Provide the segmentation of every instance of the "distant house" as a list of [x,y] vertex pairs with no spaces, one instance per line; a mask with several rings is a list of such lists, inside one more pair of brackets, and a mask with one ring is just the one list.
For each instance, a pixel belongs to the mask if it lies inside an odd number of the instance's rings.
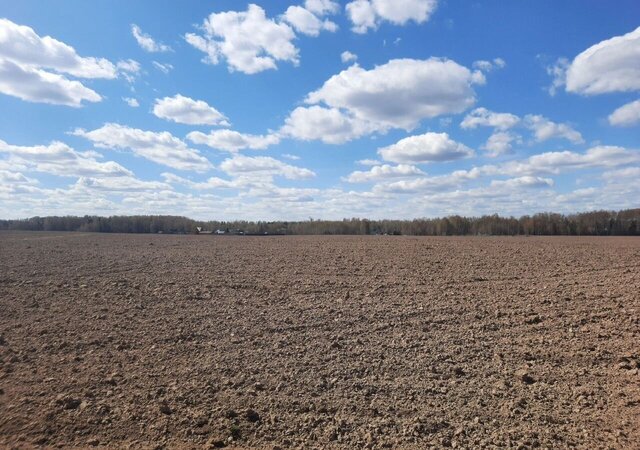
[[201,227],[196,227],[196,230],[197,234],[212,234],[212,231],[208,230],[205,230]]

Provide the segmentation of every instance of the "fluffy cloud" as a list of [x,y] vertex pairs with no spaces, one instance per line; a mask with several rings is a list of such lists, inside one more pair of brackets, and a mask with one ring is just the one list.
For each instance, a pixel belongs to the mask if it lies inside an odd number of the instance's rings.
[[135,108],[139,107],[139,103],[137,99],[128,97],[123,97],[123,101],[128,104],[128,106]]
[[61,142],[55,141],[48,145],[24,146],[10,145],[0,139],[0,154],[6,154],[9,158],[6,162],[9,167],[15,167],[22,170],[42,172],[60,176],[92,176],[107,177],[132,176],[132,172],[114,161],[102,162],[96,160],[102,156],[94,152],[79,152]]
[[504,180],[491,180],[491,187],[525,188],[542,188],[551,187],[554,185],[554,181],[552,179],[548,178],[529,176],[524,176],[520,177]]
[[562,124],[556,123],[540,115],[527,115],[525,118],[525,124],[529,129],[533,131],[536,141],[541,142],[554,138],[563,138],[568,140],[573,143],[583,143],[584,141],[581,134],[570,126],[566,124]]
[[204,37],[190,32],[184,36],[186,41],[193,46],[206,54],[204,61],[210,64],[218,64],[221,57],[225,58],[230,70],[237,70],[247,74],[254,74],[265,70],[277,68],[276,61],[288,61],[298,65],[298,49],[294,46],[295,32],[286,24],[277,22],[266,17],[265,12],[259,5],[249,4],[247,11],[241,12],[231,11],[219,13],[213,13],[203,22]]
[[337,30],[337,25],[333,22],[329,20],[322,20],[309,10],[300,6],[290,6],[283,15],[283,20],[290,24],[294,29],[300,33],[312,36],[317,36],[323,30],[334,32]]
[[16,64],[12,61],[0,59],[0,92],[27,101],[32,102],[79,107],[83,106],[83,101],[92,102],[98,102],[103,99],[99,94],[75,80],[69,80],[60,75],[37,69]]
[[321,140],[326,143],[333,144],[341,144],[369,133],[373,132],[375,129],[372,125],[343,113],[338,108],[326,108],[319,106],[313,106],[309,107],[298,107],[286,118],[285,123],[280,132],[282,135],[305,141],[312,140]]
[[[640,58],[640,26],[633,31],[624,35],[614,37],[596,44],[576,56],[570,64],[559,64],[554,72],[554,85],[559,86],[563,84],[568,92],[586,95],[591,95],[615,92],[623,92],[640,90],[640,66],[637,62]],[[562,70],[562,65],[566,65],[566,70]]]
[[189,148],[184,142],[167,132],[158,132],[146,131],[108,122],[103,127],[90,131],[79,129],[75,130],[72,134],[86,138],[94,142],[97,147],[113,149],[129,149],[135,154],[161,165],[165,165],[180,170],[191,170],[203,172],[212,168],[211,163],[195,149]]
[[613,113],[609,115],[608,120],[611,125],[616,126],[624,127],[638,125],[640,124],[640,99],[626,104],[616,109]]
[[382,163],[381,161],[374,159],[364,159],[356,161],[357,164],[365,166],[372,166],[381,165]]
[[473,68],[486,72],[489,72],[495,69],[500,69],[506,67],[506,62],[501,58],[495,58],[491,61],[485,60],[481,60],[475,61],[472,65]]
[[192,125],[221,125],[226,126],[230,125],[225,116],[202,100],[195,100],[178,94],[172,97],[167,97],[160,99],[156,99],[153,109],[153,114],[160,118],[178,123]]
[[141,29],[136,25],[132,23],[131,28],[132,34],[139,45],[143,49],[148,52],[167,52],[172,50],[170,47],[154,40],[149,34],[143,33]]
[[123,177],[101,178],[82,177],[75,183],[74,188],[92,190],[127,193],[141,191],[153,191],[170,189],[170,186],[165,183],[154,181],[146,181],[140,180],[132,176],[127,176]]
[[250,175],[260,177],[266,177],[281,176],[288,179],[306,179],[314,177],[315,173],[308,169],[290,165],[270,157],[249,157],[241,155],[237,155],[232,158],[225,159],[220,165],[220,169],[232,176]]
[[388,179],[393,178],[404,178],[424,175],[426,174],[414,165],[401,164],[394,166],[384,164],[382,165],[376,165],[367,171],[354,171],[344,180],[350,183],[363,183]]
[[243,134],[233,130],[224,129],[226,130],[215,130],[207,134],[200,132],[192,132],[187,135],[188,139],[195,144],[206,145],[212,148],[231,152],[235,152],[239,150],[246,149],[262,150],[268,147],[279,143],[279,137],[273,134],[263,135],[259,135]]
[[392,145],[379,149],[378,152],[384,160],[400,163],[416,163],[439,162],[450,161],[473,156],[475,152],[466,146],[451,139],[447,133],[437,133],[429,132],[424,134],[405,138]]
[[347,63],[351,62],[356,61],[358,57],[356,55],[349,51],[344,51],[341,55],[341,60],[343,63]]
[[466,129],[473,129],[479,126],[484,126],[493,127],[502,130],[506,130],[515,126],[520,122],[520,118],[514,114],[508,113],[499,113],[493,112],[483,107],[475,109],[465,116],[460,125],[461,128]]
[[505,154],[510,153],[512,149],[512,143],[520,140],[520,138],[517,134],[509,132],[499,131],[500,132],[495,132],[488,138],[487,142],[483,145],[482,149],[486,151],[488,157],[496,157]]
[[460,113],[475,103],[475,94],[471,86],[476,82],[471,71],[451,60],[435,58],[425,60],[397,59],[369,70],[354,65],[327,80],[320,89],[309,94],[305,102],[311,104],[324,103],[330,107],[343,109],[356,119],[374,124],[379,131],[394,128],[413,129],[423,118],[432,118],[442,114]]
[[65,73],[80,78],[103,78],[112,79],[117,76],[116,68],[110,61],[101,58],[85,57],[80,57],[72,47],[49,36],[40,37],[31,27],[16,24],[6,19],[0,19],[0,58],[28,67],[35,67],[54,70],[61,73]]
[[79,107],[83,101],[96,102],[101,101],[101,96],[78,81],[67,79],[62,73],[81,78],[101,78],[112,79],[118,76],[118,68],[107,59],[88,57],[80,57],[72,47],[49,36],[40,37],[31,27],[16,24],[6,19],[0,19],[0,92],[28,101]]
[[340,4],[333,0],[305,0],[305,8],[311,12],[317,15],[322,16],[328,14],[335,14],[339,12],[340,8]]
[[397,25],[403,25],[409,21],[413,21],[417,23],[423,23],[427,21],[436,8],[437,4],[437,0],[356,0],[351,2],[346,5],[347,14],[353,25],[352,30],[357,33],[365,33],[370,29],[376,29],[382,21],[387,21]]

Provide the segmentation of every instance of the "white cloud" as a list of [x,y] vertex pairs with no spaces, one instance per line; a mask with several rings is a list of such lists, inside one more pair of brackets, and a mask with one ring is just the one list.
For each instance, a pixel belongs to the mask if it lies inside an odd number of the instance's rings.
[[123,97],[123,101],[128,104],[128,106],[136,108],[139,107],[139,103],[137,99],[128,97]]
[[306,179],[314,177],[315,173],[308,169],[290,165],[270,157],[249,157],[241,155],[237,155],[233,157],[226,159],[220,164],[220,169],[232,176],[250,175],[260,177],[266,177],[281,176],[290,179]]
[[327,80],[321,88],[309,94],[306,100],[308,104],[324,103],[330,107],[343,109],[355,119],[375,126],[375,130],[384,131],[390,128],[401,128],[409,130],[417,126],[422,119],[435,117],[439,115],[462,112],[475,103],[475,94],[471,86],[477,81],[470,70],[450,60],[435,58],[425,60],[397,59],[367,71],[355,64]]
[[153,114],[160,118],[178,123],[192,125],[219,125],[228,126],[229,122],[225,116],[217,110],[201,100],[195,100],[178,94],[172,97],[165,97],[161,99],[156,99],[153,109]]
[[83,102],[99,102],[103,99],[99,94],[75,80],[69,80],[60,75],[37,69],[16,64],[12,61],[0,59],[0,92],[9,95],[17,97],[25,101],[77,107],[83,106]]
[[559,58],[554,64],[546,68],[547,74],[552,77],[552,81],[551,85],[547,88],[548,92],[551,96],[555,96],[558,90],[564,86],[566,81],[566,73],[569,66],[569,60],[565,58]]
[[514,114],[508,113],[499,113],[493,112],[483,107],[475,109],[465,116],[460,125],[461,128],[466,129],[473,129],[479,126],[484,126],[493,127],[502,130],[506,130],[515,126],[520,122],[520,118]]
[[166,63],[160,63],[156,61],[152,61],[152,65],[157,69],[165,74],[168,74],[174,68],[172,64]]
[[265,12],[259,5],[249,4],[247,11],[241,12],[231,11],[219,13],[212,13],[204,22],[202,28],[205,36],[189,33],[185,35],[186,41],[193,46],[206,54],[204,62],[211,64],[218,64],[221,57],[225,58],[231,71],[237,70],[247,74],[253,74],[270,69],[277,69],[276,61],[288,61],[297,65],[299,61],[298,50],[294,45],[295,33],[287,24],[277,22],[266,17]]
[[381,165],[382,163],[381,161],[374,159],[364,159],[356,161],[357,164],[365,166],[372,166]]
[[616,109],[613,113],[609,115],[608,120],[611,125],[616,126],[625,127],[639,125],[640,123],[640,99],[626,104]]
[[402,139],[396,143],[378,150],[383,159],[398,163],[416,163],[439,162],[450,161],[473,156],[474,152],[468,147],[451,139],[447,133],[437,133],[429,132],[421,135],[413,136]]
[[491,180],[491,187],[525,188],[545,188],[554,186],[554,181],[549,178],[538,177],[532,176],[524,176],[520,177],[504,180]]
[[215,130],[207,134],[197,131],[188,133],[187,137],[191,142],[201,145],[206,145],[212,148],[225,151],[234,152],[244,149],[262,150],[272,145],[278,144],[280,140],[278,136],[273,134],[263,135],[257,135],[245,134],[232,130],[225,129],[223,130]]
[[80,107],[84,101],[91,102],[101,102],[101,96],[78,81],[67,79],[62,73],[81,78],[101,78],[112,79],[117,77],[118,71],[114,64],[104,58],[80,57],[72,47],[49,36],[40,37],[31,27],[16,24],[7,19],[0,19],[0,92],[26,101]]
[[73,188],[80,189],[127,193],[139,191],[154,191],[170,189],[170,186],[165,183],[154,181],[146,181],[140,180],[132,176],[127,176],[123,177],[102,178],[82,177],[78,179]]
[[421,176],[426,174],[414,165],[401,164],[394,166],[384,164],[382,165],[376,165],[367,171],[354,171],[344,180],[350,183],[363,183],[388,179],[393,178],[403,178]]
[[318,36],[320,32],[324,30],[334,32],[337,30],[337,26],[334,22],[327,20],[322,20],[310,11],[300,6],[290,6],[282,16],[283,20],[290,24],[294,29],[300,33],[312,36]]
[[567,92],[589,95],[617,92],[623,92],[640,90],[640,44],[640,27],[629,33],[599,42],[576,56],[567,69],[565,83]]
[[353,25],[352,30],[357,33],[365,33],[370,29],[376,29],[382,21],[387,21],[397,25],[403,25],[409,21],[413,21],[417,23],[423,23],[427,21],[436,8],[437,4],[437,0],[356,0],[351,2],[346,5],[347,14]]
[[497,131],[492,134],[482,148],[482,149],[487,151],[487,156],[494,157],[505,154],[510,153],[512,149],[512,142],[516,142],[520,141],[520,137],[514,133],[501,131]]
[[495,58],[491,61],[485,60],[478,60],[472,63],[472,67],[485,72],[489,72],[494,70],[503,68],[507,65],[503,58]]
[[298,107],[286,118],[285,123],[280,132],[282,135],[305,141],[312,140],[321,140],[326,143],[333,144],[341,144],[369,133],[374,132],[376,128],[364,121],[353,118],[336,108],[326,108],[319,106],[313,106],[309,107]]
[[49,36],[40,37],[31,27],[16,24],[7,19],[0,19],[0,59],[7,60],[24,67],[50,69],[60,73],[64,73],[81,78],[103,78],[112,79],[117,76],[116,67],[109,61],[102,58],[80,57],[72,47]]
[[316,15],[321,16],[328,14],[335,14],[339,12],[340,8],[340,4],[333,0],[305,0],[305,8]]
[[139,45],[143,49],[148,52],[154,53],[159,52],[167,52],[172,51],[171,47],[159,42],[157,42],[149,35],[145,33],[136,25],[132,23],[131,28],[132,34]]
[[108,122],[103,127],[90,131],[78,129],[71,134],[84,137],[94,142],[97,147],[113,149],[129,149],[135,154],[161,165],[165,165],[180,170],[191,170],[203,172],[212,168],[211,163],[195,149],[189,148],[184,142],[167,132],[158,132],[146,131]]
[[529,129],[533,131],[536,141],[541,142],[554,138],[564,138],[576,144],[585,142],[580,133],[567,124],[562,124],[556,123],[540,115],[527,115],[525,118],[525,124]]
[[281,155],[284,158],[291,160],[299,160],[301,159],[300,156],[299,156],[293,154],[285,153]]
[[341,60],[343,63],[347,63],[355,61],[358,59],[357,55],[349,51],[343,51],[341,55]]
[[640,167],[628,167],[626,168],[607,171],[602,174],[602,178],[611,182],[621,182],[625,183],[629,181],[637,182],[640,178]]
[[102,156],[95,152],[79,152],[59,141],[52,142],[48,145],[24,146],[10,145],[0,139],[0,154],[5,154],[10,157],[6,161],[8,166],[30,171],[42,172],[60,176],[98,176],[102,177],[121,176],[132,176],[130,171],[114,161],[102,162],[96,160]]

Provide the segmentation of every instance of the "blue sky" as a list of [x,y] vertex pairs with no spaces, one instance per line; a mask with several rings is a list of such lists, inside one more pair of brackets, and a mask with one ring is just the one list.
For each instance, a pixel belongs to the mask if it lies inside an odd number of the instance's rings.
[[362,217],[401,218],[487,214],[518,215],[546,211],[566,212],[640,207],[640,4],[636,1],[463,2],[430,0],[280,1],[247,3],[235,1],[184,2],[164,1],[22,1],[0,5],[0,216],[10,218],[57,214],[176,214],[205,219],[286,219]]

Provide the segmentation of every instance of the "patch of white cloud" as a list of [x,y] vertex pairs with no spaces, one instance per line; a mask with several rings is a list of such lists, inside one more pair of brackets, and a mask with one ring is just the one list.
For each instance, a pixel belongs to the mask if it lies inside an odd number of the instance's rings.
[[628,127],[640,125],[640,100],[635,100],[618,108],[608,116],[609,125],[621,127]]
[[474,129],[480,126],[494,127],[499,130],[506,130],[519,124],[520,118],[514,114],[508,113],[497,113],[489,110],[483,107],[479,107],[468,113],[460,124],[460,127],[464,129]]
[[150,35],[143,32],[138,25],[132,24],[131,29],[132,34],[135,39],[140,47],[144,50],[151,53],[166,52],[172,51],[171,47],[164,44],[153,39]]
[[308,9],[300,6],[292,5],[285,12],[282,17],[282,19],[294,28],[297,32],[311,36],[318,36],[322,30],[331,32],[335,32],[338,28],[335,23],[327,19],[321,19]]
[[413,177],[425,175],[425,173],[414,165],[402,164],[394,166],[386,164],[381,165],[376,165],[367,171],[354,171],[343,179],[350,183],[364,183],[389,179]]
[[352,30],[357,33],[363,34],[368,32],[371,29],[377,29],[382,22],[389,22],[396,25],[403,25],[410,21],[420,24],[426,22],[434,12],[437,6],[437,0],[355,0],[348,3],[345,8],[348,16],[353,25]]
[[158,70],[164,73],[164,74],[168,74],[174,68],[172,64],[166,63],[161,63],[156,61],[152,61],[152,65]]
[[231,158],[227,158],[220,164],[219,168],[230,176],[245,176],[266,177],[281,176],[290,180],[307,179],[315,177],[315,173],[308,169],[295,166],[288,164],[271,157],[260,156],[258,157],[250,157],[242,155],[236,155]]
[[187,139],[196,144],[203,145],[219,150],[231,152],[236,152],[244,149],[263,150],[280,142],[280,137],[274,134],[260,135],[245,134],[234,130],[225,129],[221,130],[214,130],[207,134],[197,131],[191,132],[187,135]]
[[505,67],[506,63],[504,59],[498,57],[490,61],[488,60],[478,60],[472,63],[472,68],[485,72],[490,72],[496,69],[501,69]]
[[349,51],[345,51],[341,53],[341,60],[343,63],[347,63],[354,62],[358,59],[357,55]]
[[103,127],[90,131],[77,129],[71,134],[83,137],[90,140],[99,148],[130,150],[135,154],[158,164],[168,166],[179,170],[203,172],[213,168],[212,164],[196,150],[188,147],[186,143],[167,132],[160,132],[146,131],[113,123],[107,123]]
[[139,103],[137,99],[135,98],[127,97],[123,97],[122,101],[123,100],[129,106],[135,108],[139,107]]
[[537,142],[543,142],[550,139],[554,139],[563,138],[575,144],[583,143],[584,139],[580,133],[567,124],[560,123],[556,123],[540,115],[527,115],[524,119],[525,125],[532,131]]
[[396,143],[379,149],[378,153],[384,160],[399,163],[418,163],[441,162],[451,161],[470,157],[474,155],[473,150],[461,143],[457,142],[450,138],[447,133],[439,133],[429,132],[421,135],[412,136],[402,139]]
[[67,79],[65,75],[81,78],[98,78],[113,79],[118,76],[118,68],[105,58],[82,57],[77,54],[74,48],[49,36],[40,36],[30,27],[17,24],[7,19],[0,19],[0,93],[17,97],[25,101],[79,107],[85,102],[98,102],[103,99],[98,93],[75,80]]
[[219,111],[202,100],[195,100],[177,93],[174,97],[165,97],[161,99],[156,99],[153,109],[153,114],[160,118],[178,123],[192,125],[211,125],[230,126],[228,119]]

